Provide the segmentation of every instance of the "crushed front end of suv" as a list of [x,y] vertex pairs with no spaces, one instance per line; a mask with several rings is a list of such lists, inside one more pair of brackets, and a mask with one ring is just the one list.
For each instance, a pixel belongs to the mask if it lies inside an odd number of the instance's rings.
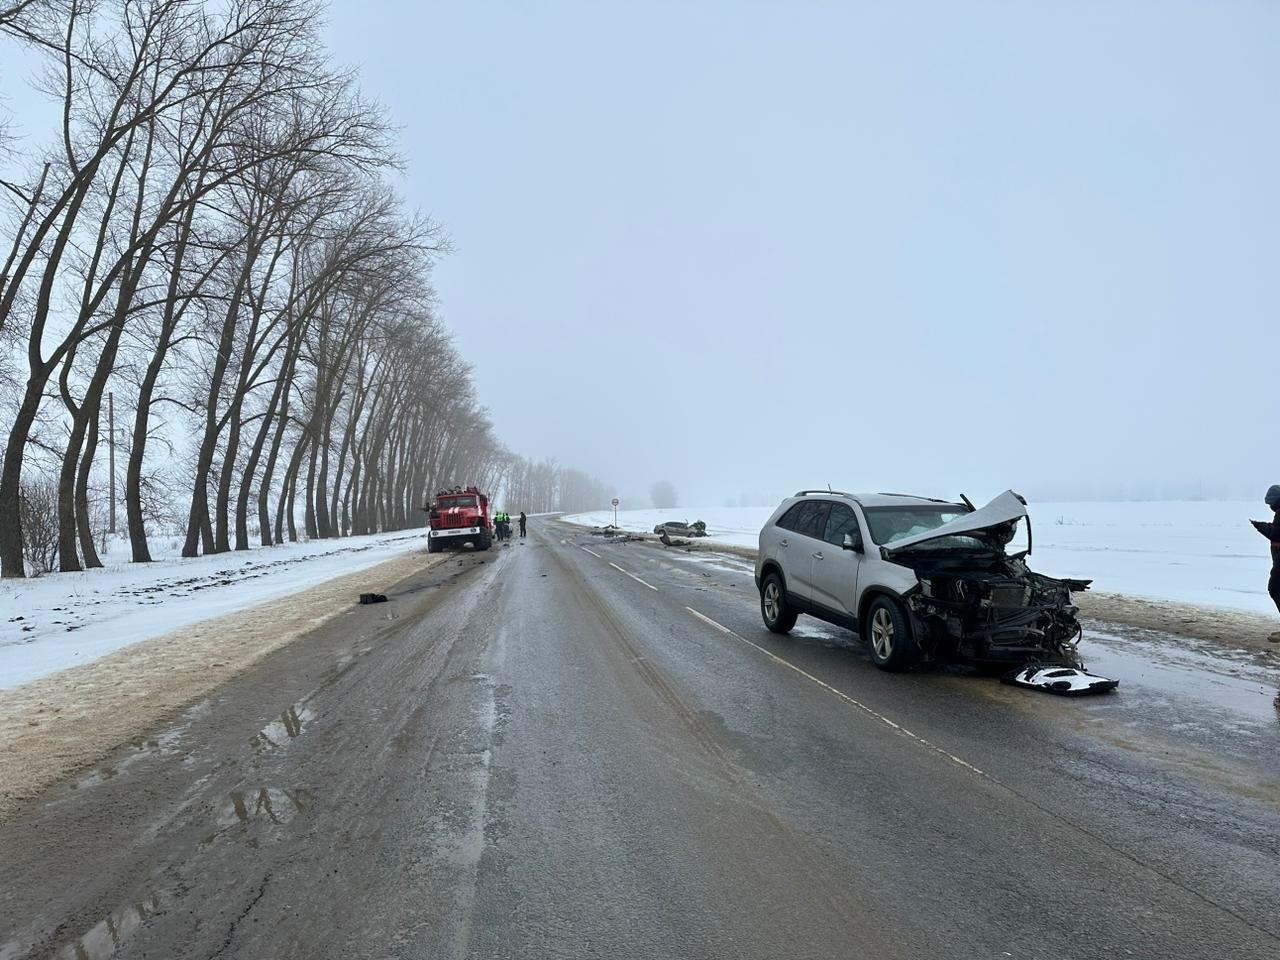
[[[1024,499],[1009,490],[978,510],[969,504],[892,494],[857,495],[827,491],[803,491],[783,503],[761,530],[756,576],[764,622],[773,632],[788,633],[802,613],[858,631],[866,638],[873,662],[885,670],[906,670],[922,661],[963,661],[1007,667],[1030,663],[1080,667],[1077,645],[1082,632],[1072,594],[1087,589],[1091,581],[1053,578],[1033,572],[1025,562],[1031,547],[1030,519]],[[1025,522],[1026,550],[1007,552]]]

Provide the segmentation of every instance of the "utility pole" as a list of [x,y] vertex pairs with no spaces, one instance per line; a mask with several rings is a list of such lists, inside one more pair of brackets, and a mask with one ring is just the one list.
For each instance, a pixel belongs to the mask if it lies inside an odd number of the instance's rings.
[[113,392],[108,392],[109,447],[109,471],[110,477],[109,492],[109,502],[110,520],[109,533],[113,535],[116,533],[116,482],[115,459],[115,441]]

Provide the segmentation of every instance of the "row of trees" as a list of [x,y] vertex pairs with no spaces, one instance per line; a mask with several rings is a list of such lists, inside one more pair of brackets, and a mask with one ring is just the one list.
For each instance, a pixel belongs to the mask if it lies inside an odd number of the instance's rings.
[[22,577],[39,481],[56,487],[56,556],[62,571],[100,564],[92,525],[100,495],[104,399],[112,392],[122,413],[123,497],[133,560],[151,560],[147,526],[177,504],[186,557],[294,539],[358,534],[419,524],[426,491],[457,481],[509,487],[527,510],[576,503],[598,484],[580,475],[526,462],[503,449],[475,395],[469,370],[436,317],[429,270],[447,243],[431,220],[406,214],[386,178],[398,165],[390,128],[380,110],[361,96],[350,74],[333,68],[318,37],[319,11],[311,0],[29,0],[0,2],[0,30],[43,62],[42,88],[59,110],[57,145],[39,154],[8,153],[17,174],[0,181],[8,213],[0,269],[0,430],[7,430],[0,479],[0,574]]
[[493,488],[503,491],[505,504],[529,512],[558,512],[577,513],[601,508],[608,504],[614,493],[613,489],[592,476],[580,470],[561,468],[552,461],[535,462],[526,458],[512,456],[499,468]]

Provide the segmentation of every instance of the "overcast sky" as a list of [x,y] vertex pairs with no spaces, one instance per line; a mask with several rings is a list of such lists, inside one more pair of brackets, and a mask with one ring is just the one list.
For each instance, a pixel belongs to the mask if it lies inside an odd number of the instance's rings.
[[770,498],[810,484],[984,496],[1010,485],[1052,495],[1186,481],[1261,491],[1280,478],[1280,313],[1280,3],[1095,3],[522,3],[334,0],[329,42],[403,127],[407,198],[445,224],[457,247],[436,274],[444,315],[468,358],[502,439],[514,450],[593,470],[640,507],[653,479],[671,478],[687,504],[719,505],[742,494]]

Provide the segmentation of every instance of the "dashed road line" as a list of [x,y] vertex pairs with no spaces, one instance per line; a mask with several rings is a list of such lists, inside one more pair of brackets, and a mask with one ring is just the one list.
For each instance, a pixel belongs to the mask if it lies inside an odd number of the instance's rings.
[[610,566],[639,583],[652,590],[657,591],[656,587],[648,583],[639,577],[614,563],[609,562]]
[[579,545],[582,550],[595,557],[599,559],[602,559],[601,555],[589,549],[584,546]]
[[1208,905],[1232,917],[1250,928],[1274,939],[1278,939],[1272,931],[1264,929],[1227,904],[1223,904],[1185,883],[1156,865],[1143,859],[1099,833],[1054,810],[1013,786],[982,770],[931,742],[789,662],[694,609],[686,606],[686,610],[705,623],[753,648],[771,659],[806,678],[853,706],[933,752],[963,768],[979,778],[1004,790],[1058,823],[1091,839],[1126,860]]
[[686,606],[686,610],[705,623],[751,647],[778,663],[808,679],[851,705],[941,756],[983,778],[998,783],[999,781],[975,766],[911,731],[868,706],[763,647],[739,635],[729,628],[694,609]]

